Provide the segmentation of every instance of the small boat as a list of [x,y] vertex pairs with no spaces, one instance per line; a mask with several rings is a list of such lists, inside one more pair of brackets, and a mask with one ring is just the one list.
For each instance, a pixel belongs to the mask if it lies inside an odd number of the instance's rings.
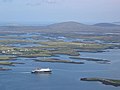
[[53,71],[51,69],[47,68],[36,68],[34,71],[33,69],[31,73],[51,73]]

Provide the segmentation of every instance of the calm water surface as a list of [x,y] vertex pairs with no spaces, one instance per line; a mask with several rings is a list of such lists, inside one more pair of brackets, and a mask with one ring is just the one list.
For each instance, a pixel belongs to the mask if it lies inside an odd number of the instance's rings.
[[[111,49],[113,50],[108,50],[108,52],[98,53],[87,53],[83,52],[81,53],[81,57],[89,57],[98,58],[107,59],[111,61],[111,64],[98,64],[95,62],[91,62],[85,61],[85,64],[81,65],[71,64],[50,63],[36,62],[31,58],[32,59],[26,58],[18,58],[17,62],[18,61],[20,62],[24,62],[26,63],[22,65],[18,65],[11,67],[9,67],[13,70],[9,71],[0,72],[0,90],[120,90],[120,87],[116,87],[108,85],[104,85],[99,82],[88,82],[80,81],[80,78],[87,77],[98,77],[107,78],[120,79],[120,69],[119,71],[120,65],[120,49]],[[53,70],[52,74],[33,74],[29,73],[36,67],[49,67]],[[64,55],[59,55],[61,56],[56,58],[66,59],[70,56]]]

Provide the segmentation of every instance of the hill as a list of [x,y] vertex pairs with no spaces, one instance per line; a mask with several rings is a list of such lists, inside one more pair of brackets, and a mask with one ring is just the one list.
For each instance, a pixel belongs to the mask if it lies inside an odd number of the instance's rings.
[[71,21],[67,22],[65,22],[52,24],[47,26],[47,29],[51,30],[49,31],[62,32],[72,32],[85,31],[89,31],[99,29],[98,27],[93,26],[80,23]]
[[117,33],[119,32],[120,34],[120,27],[118,27],[119,25],[117,27],[113,25],[115,24],[106,24],[100,23],[102,24],[88,25],[76,22],[70,21],[69,22],[65,22],[57,23],[45,26],[1,26],[0,28],[0,32],[13,32],[11,33],[15,32],[19,33],[30,32],[34,32],[49,33],[82,33],[80,32],[84,33],[82,32],[89,33],[103,33],[107,32],[108,33],[114,33],[112,32]]
[[111,23],[96,23],[98,24],[94,24],[94,26],[107,27],[120,27],[120,25],[115,24]]

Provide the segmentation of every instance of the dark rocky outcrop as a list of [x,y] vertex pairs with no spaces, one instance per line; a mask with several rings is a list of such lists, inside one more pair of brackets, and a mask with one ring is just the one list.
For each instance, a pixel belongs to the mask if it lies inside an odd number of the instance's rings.
[[101,78],[82,78],[79,80],[86,81],[97,81],[101,82],[106,85],[111,85],[116,87],[120,86],[120,80],[109,79]]

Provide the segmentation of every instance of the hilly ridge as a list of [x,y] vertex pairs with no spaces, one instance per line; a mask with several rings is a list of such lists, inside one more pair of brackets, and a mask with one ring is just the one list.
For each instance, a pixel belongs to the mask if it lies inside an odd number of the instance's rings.
[[98,24],[94,24],[94,26],[107,27],[120,27],[120,25],[115,24],[111,23],[96,23]]
[[97,33],[95,32],[99,33],[103,33],[105,32],[114,33],[112,32],[116,33],[120,33],[120,27],[111,27],[113,26],[106,27],[102,27],[95,25],[88,25],[72,21],[67,21],[69,22],[65,22],[57,23],[45,26],[1,26],[0,28],[0,32],[9,32],[7,31],[12,32],[20,32],[18,33],[25,32],[41,32],[45,33],[43,32],[52,33],[78,33],[82,32],[93,33]]
[[47,26],[47,30],[48,29],[52,31],[65,32],[72,32],[85,31],[89,31],[93,30],[98,29],[97,27],[93,26],[80,23],[71,21],[67,21],[69,22],[64,22],[52,24]]

